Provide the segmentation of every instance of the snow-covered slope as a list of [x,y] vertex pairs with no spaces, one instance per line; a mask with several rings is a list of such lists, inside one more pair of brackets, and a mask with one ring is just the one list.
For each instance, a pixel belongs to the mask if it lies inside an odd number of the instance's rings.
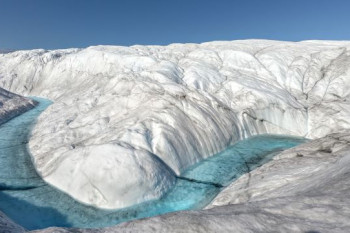
[[100,46],[78,49],[47,51],[42,50],[20,51],[0,55],[0,86],[16,93],[47,97],[55,101],[40,117],[34,129],[29,145],[37,170],[45,180],[83,202],[105,208],[123,207],[161,196],[174,183],[174,173],[178,174],[187,167],[222,150],[234,141],[256,134],[265,133],[281,133],[315,138],[350,127],[350,108],[349,104],[350,82],[350,42],[307,41],[299,43],[255,40],[227,42],[213,42],[201,44],[175,44],[167,46],[134,46],[130,47]]
[[25,98],[0,88],[0,124],[1,124],[9,120],[34,107],[36,103],[33,100]]

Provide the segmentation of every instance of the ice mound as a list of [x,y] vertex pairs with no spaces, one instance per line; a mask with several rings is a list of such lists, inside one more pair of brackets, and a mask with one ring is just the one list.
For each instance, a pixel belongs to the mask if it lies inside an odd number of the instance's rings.
[[167,46],[135,46],[129,47],[107,46],[97,46],[84,49],[18,51],[0,55],[0,86],[15,93],[45,97],[55,101],[39,118],[28,144],[37,170],[45,180],[82,202],[104,208],[120,208],[159,197],[171,187],[174,181],[174,176],[193,164],[224,149],[235,141],[261,133],[285,134],[315,138],[350,128],[349,102],[350,82],[350,42],[318,42],[320,41],[287,42],[257,40],[214,42],[199,44],[174,44]]

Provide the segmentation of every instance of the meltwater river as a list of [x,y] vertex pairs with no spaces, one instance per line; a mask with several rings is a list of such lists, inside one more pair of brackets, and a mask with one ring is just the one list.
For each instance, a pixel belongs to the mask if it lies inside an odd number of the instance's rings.
[[52,226],[90,228],[94,228],[114,225],[118,223],[134,219],[152,216],[174,211],[203,208],[217,195],[220,190],[243,174],[266,162],[281,151],[304,142],[306,139],[286,136],[266,135],[253,137],[236,143],[225,150],[191,167],[178,177],[175,186],[162,199],[147,202],[127,208],[116,210],[107,210],[99,209],[79,203],[66,194],[45,183],[36,172],[27,149],[27,144],[30,131],[37,118],[52,102],[44,99],[34,98],[39,102],[38,106],[0,126],[0,210],[17,223],[29,230],[45,228]]

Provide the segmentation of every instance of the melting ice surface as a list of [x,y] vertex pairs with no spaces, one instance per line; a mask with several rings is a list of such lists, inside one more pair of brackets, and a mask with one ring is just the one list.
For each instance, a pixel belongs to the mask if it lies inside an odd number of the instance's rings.
[[292,137],[269,135],[258,136],[238,142],[225,150],[191,167],[180,176],[172,190],[159,200],[150,201],[124,209],[114,210],[107,210],[99,209],[79,203],[66,194],[48,185],[37,175],[26,146],[30,130],[39,114],[50,105],[50,101],[43,99],[35,98],[40,104],[35,108],[0,126],[0,210],[28,230],[38,229],[51,226],[74,227],[89,227],[93,228],[114,225],[121,222],[144,217],[148,217],[164,213],[181,210],[202,208],[212,200],[222,188],[243,174],[251,170],[267,161],[280,151],[303,143],[305,139]]

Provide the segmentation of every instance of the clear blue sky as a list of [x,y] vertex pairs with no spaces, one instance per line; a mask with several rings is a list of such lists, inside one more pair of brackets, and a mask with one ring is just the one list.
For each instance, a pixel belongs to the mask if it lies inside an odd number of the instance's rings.
[[210,41],[215,40],[229,40],[255,38],[296,41],[310,39],[350,40],[350,1],[346,0],[213,0],[71,0],[0,0],[0,49],[21,49],[44,48],[49,49],[75,47],[83,47],[100,44],[126,45],[141,44],[161,44]]

